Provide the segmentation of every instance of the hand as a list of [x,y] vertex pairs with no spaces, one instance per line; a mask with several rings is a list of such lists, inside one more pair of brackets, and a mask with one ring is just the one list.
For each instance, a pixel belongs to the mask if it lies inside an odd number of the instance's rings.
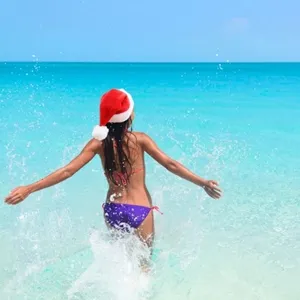
[[12,205],[15,205],[21,202],[27,198],[31,192],[28,186],[22,186],[15,188],[5,199],[5,203]]
[[218,183],[216,181],[212,180],[209,180],[205,183],[204,188],[205,192],[212,198],[215,199],[219,199],[221,196],[221,192],[222,192],[220,188],[218,187]]

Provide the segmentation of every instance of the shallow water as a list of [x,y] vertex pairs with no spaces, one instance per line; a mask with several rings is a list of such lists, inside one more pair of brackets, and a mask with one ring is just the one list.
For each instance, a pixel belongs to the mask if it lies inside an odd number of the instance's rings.
[[147,184],[156,205],[164,212],[163,216],[156,214],[156,239],[152,272],[143,277],[137,265],[137,256],[146,254],[133,237],[125,237],[120,242],[109,239],[103,222],[101,206],[107,189],[98,158],[68,181],[60,185],[33,195],[18,207],[0,206],[0,291],[1,299],[128,299],[132,300],[151,299],[213,299],[247,299],[298,300],[300,293],[298,282],[300,274],[300,223],[299,186],[300,70],[300,64],[223,64],[221,69],[218,64],[0,64],[0,148],[5,150],[0,157],[0,194],[2,198],[15,186],[36,180],[64,164],[74,157],[91,135],[91,130],[98,120],[98,97],[109,87],[122,87],[130,91],[136,101],[136,117],[134,128],[148,133],[164,151],[202,176],[218,180],[225,192],[222,201],[211,200],[198,188],[172,175],[147,157]]

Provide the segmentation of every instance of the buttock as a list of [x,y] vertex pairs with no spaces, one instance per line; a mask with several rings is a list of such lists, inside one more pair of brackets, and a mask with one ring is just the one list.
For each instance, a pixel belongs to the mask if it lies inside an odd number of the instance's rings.
[[151,207],[127,204],[107,202],[108,203],[103,204],[104,214],[107,223],[112,227],[118,229],[126,229],[130,228],[137,229],[141,225],[148,215],[153,208]]

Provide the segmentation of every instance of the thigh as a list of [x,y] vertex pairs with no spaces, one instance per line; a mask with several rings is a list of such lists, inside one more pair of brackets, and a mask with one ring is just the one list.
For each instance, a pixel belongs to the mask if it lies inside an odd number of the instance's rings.
[[154,228],[154,224],[153,211],[150,211],[148,215],[140,226],[136,229],[136,233],[143,242],[146,243],[149,248],[151,248],[153,244],[154,236],[155,232]]

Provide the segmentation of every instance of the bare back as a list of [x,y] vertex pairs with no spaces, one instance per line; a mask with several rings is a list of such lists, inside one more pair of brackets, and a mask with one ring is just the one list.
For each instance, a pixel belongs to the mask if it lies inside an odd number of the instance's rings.
[[[114,202],[119,203],[139,205],[148,206],[152,206],[152,201],[149,193],[146,187],[145,182],[145,166],[144,155],[143,138],[143,134],[138,132],[127,132],[124,142],[128,145],[128,147],[124,145],[123,149],[126,153],[130,161],[131,167],[127,167],[127,169],[129,176],[127,183],[124,185],[117,185],[107,178],[109,189],[107,195],[107,202],[113,194],[114,196]],[[104,168],[104,152],[102,146],[99,154],[101,158],[102,165]],[[118,177],[122,177],[121,171],[117,170],[115,175]],[[115,155],[116,157],[116,151],[114,148]]]

